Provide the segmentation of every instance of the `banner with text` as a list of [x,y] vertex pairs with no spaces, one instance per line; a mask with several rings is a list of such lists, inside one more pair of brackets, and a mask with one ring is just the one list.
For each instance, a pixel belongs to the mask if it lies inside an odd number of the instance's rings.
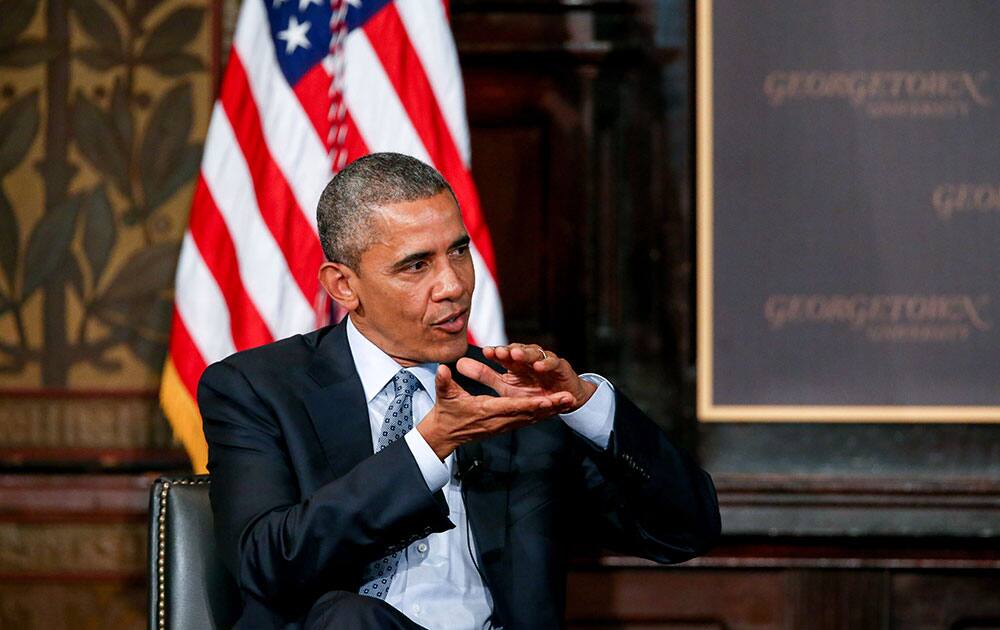
[[699,417],[707,421],[1000,421],[1000,121],[1000,67],[996,31],[1000,23],[1000,4],[989,0],[795,1],[698,1],[697,125]]

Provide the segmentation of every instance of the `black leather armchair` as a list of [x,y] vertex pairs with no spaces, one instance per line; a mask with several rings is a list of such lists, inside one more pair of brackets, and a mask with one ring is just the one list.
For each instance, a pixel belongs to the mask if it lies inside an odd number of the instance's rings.
[[186,476],[158,478],[151,488],[149,532],[149,629],[154,630],[179,630],[229,628],[237,621],[242,606],[239,592],[234,580],[222,563],[214,543],[213,520],[209,499],[210,476]]

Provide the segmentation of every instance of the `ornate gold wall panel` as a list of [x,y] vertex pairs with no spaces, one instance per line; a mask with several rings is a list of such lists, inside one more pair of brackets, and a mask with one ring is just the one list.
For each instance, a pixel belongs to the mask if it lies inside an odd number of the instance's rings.
[[0,5],[0,169],[0,390],[152,391],[156,388],[167,340],[176,252],[183,232],[212,100],[212,13],[206,0],[50,0],[1,0]]

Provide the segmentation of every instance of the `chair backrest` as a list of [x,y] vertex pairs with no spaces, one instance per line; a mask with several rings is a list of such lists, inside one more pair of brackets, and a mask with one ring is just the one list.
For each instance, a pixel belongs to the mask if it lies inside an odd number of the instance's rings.
[[177,630],[229,628],[238,620],[242,606],[240,594],[234,580],[222,562],[214,541],[212,514],[209,501],[210,476],[186,476],[158,478],[151,489],[149,532],[149,630]]

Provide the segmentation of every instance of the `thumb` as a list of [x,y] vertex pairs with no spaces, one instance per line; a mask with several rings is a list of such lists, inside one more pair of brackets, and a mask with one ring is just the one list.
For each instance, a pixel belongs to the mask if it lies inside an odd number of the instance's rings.
[[442,400],[453,399],[465,396],[468,396],[464,389],[453,380],[451,370],[445,365],[439,365],[435,377],[435,381],[437,400]]

